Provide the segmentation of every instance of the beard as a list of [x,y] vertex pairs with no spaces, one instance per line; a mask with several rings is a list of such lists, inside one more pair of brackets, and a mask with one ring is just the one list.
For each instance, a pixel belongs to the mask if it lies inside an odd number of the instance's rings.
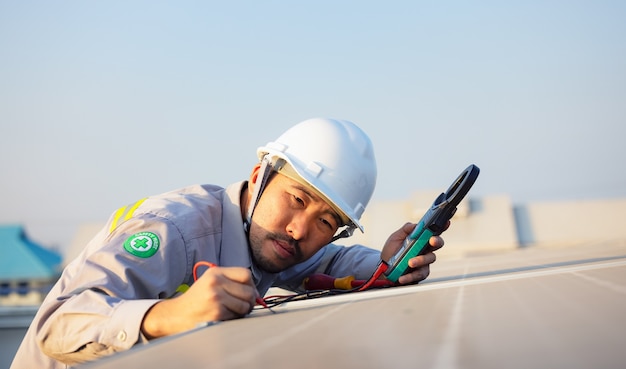
[[[302,261],[303,257],[301,248],[297,240],[285,235],[276,233],[268,232],[258,228],[253,224],[250,229],[248,237],[253,261],[258,267],[267,272],[274,273],[280,272]],[[263,247],[264,243],[278,241],[288,244],[293,247],[294,253],[291,258],[287,259],[277,258],[272,258],[274,252],[270,249],[265,255]]]

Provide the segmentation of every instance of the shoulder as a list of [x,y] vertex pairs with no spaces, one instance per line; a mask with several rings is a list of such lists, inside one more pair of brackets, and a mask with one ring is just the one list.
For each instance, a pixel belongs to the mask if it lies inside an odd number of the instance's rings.
[[147,197],[141,206],[137,209],[136,213],[140,214],[144,212],[168,218],[180,216],[181,212],[205,212],[207,209],[220,208],[224,197],[224,189],[220,187],[212,185],[194,185],[167,192],[159,195]]
[[120,208],[114,213],[109,222],[109,233],[113,232],[124,223],[132,220],[151,219],[151,222],[159,222],[167,223],[178,229],[183,237],[189,239],[196,238],[203,234],[218,232],[220,227],[224,192],[224,188],[213,185],[193,185],[157,195],[144,198]]

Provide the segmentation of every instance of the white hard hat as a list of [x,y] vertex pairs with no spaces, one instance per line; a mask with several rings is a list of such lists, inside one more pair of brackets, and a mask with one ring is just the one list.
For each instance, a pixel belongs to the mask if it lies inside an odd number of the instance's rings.
[[324,197],[327,201],[352,228],[357,227],[363,232],[363,227],[359,221],[374,191],[377,174],[376,162],[372,143],[367,135],[356,125],[350,121],[321,118],[314,118],[302,122],[290,128],[274,141],[268,143],[257,150],[259,160],[264,158],[274,163],[279,157],[287,163],[278,171],[293,178],[294,174]]

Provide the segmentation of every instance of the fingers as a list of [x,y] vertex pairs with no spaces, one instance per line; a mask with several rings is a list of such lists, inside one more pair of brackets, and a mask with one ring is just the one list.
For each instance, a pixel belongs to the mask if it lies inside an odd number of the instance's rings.
[[430,265],[426,265],[401,276],[398,280],[398,283],[403,284],[410,284],[417,283],[427,278],[430,272]]
[[402,232],[404,233],[403,238],[407,236],[415,229],[416,223],[406,222],[401,228]]
[[409,272],[401,276],[397,281],[401,284],[408,284],[417,283],[425,279],[429,276],[430,272],[430,265],[436,261],[436,256],[433,252],[428,253],[411,258],[408,262],[409,268],[410,266]]
[[[398,238],[403,238],[407,236],[415,229],[416,223],[407,222],[397,231],[392,234],[392,236],[396,234],[398,234]],[[448,220],[441,233],[445,232],[450,226],[452,221]],[[399,234],[402,233],[404,234]]]
[[429,244],[431,251],[434,251],[439,249],[444,246],[444,241],[442,237],[438,236],[432,236],[429,240]]
[[416,225],[415,223],[405,223],[404,225],[397,230],[391,234],[387,242],[387,243],[392,242],[402,242],[414,229]]
[[208,302],[207,306],[212,306],[218,313],[217,320],[226,320],[240,317],[249,313],[255,305],[255,300],[258,294],[254,285],[250,271],[246,268],[234,267],[215,267],[206,271],[196,282],[192,287],[204,294]]
[[415,269],[425,266],[427,266],[435,262],[436,260],[436,254],[432,253],[428,253],[411,258],[408,262],[409,267]]
[[254,286],[251,273],[249,269],[241,267],[214,267],[213,270],[221,272],[221,274],[230,280],[242,284],[249,284],[250,286]]
[[[404,224],[400,229],[393,233],[390,237],[390,239],[397,240],[404,240],[415,228],[416,224],[408,222]],[[429,240],[429,244],[433,251],[439,249],[444,245],[444,239],[440,236],[432,236]],[[448,221],[444,231],[447,230],[450,225],[450,221]]]
[[416,224],[408,222],[401,227],[390,235],[382,249],[381,254],[381,260],[389,260],[394,254],[401,246],[404,240],[415,228]]

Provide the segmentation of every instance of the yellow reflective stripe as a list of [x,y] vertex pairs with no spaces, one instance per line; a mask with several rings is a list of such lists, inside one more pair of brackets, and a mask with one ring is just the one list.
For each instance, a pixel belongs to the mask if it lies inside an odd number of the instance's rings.
[[143,198],[143,199],[138,200],[128,211],[125,217],[124,216],[124,221],[125,221],[131,218],[134,212],[146,199],[147,198]]
[[135,203],[129,208],[125,206],[117,210],[115,213],[109,232],[113,232],[117,226],[120,219],[123,215],[123,221],[129,220],[132,216],[134,212],[147,198],[144,198],[139,200]]
[[185,293],[190,287],[190,286],[186,284],[182,284],[178,286],[175,292],[178,293]]
[[123,207],[118,209],[115,214],[109,232],[110,233],[117,227],[117,223],[119,219],[123,214],[126,209],[126,206]]

